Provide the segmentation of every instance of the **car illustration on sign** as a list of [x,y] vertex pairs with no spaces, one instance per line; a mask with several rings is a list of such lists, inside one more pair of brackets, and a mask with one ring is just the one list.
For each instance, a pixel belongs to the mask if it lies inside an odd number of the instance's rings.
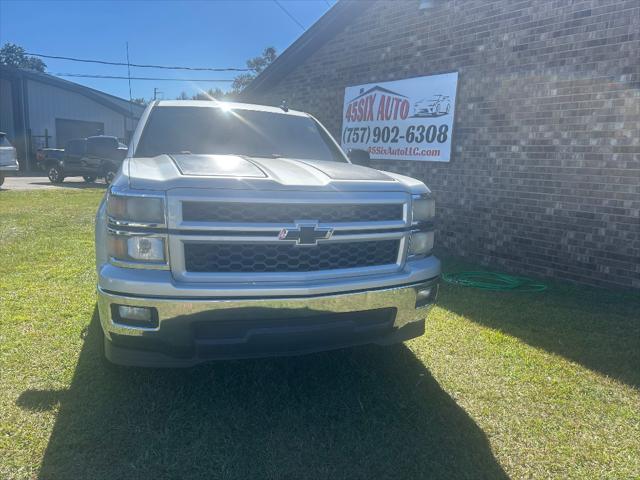
[[428,99],[422,99],[414,104],[414,112],[413,117],[437,117],[445,115],[449,113],[451,108],[451,101],[449,96],[438,94]]

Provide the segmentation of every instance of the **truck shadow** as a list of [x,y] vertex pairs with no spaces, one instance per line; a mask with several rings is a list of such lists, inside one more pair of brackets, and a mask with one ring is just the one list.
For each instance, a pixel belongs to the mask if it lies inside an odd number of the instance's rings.
[[41,181],[29,182],[33,185],[44,186],[48,186],[54,188],[60,188],[83,189],[106,189],[107,185],[103,181],[99,180],[95,182],[88,183],[81,180],[77,181],[71,180],[66,180],[62,183],[52,184],[48,181]]
[[578,363],[587,368],[616,379],[636,388],[640,387],[640,348],[640,322],[637,315],[640,310],[640,298],[636,295],[586,287],[579,287],[551,282],[547,291],[530,293],[489,292],[474,289],[442,285],[438,302],[439,306],[451,312],[465,317],[472,321],[519,338],[528,344]]
[[25,391],[17,402],[24,409],[41,410],[59,407],[57,418],[38,476],[43,479],[90,478],[94,479],[159,478],[480,478],[508,478],[492,454],[486,435],[440,386],[420,361],[404,346],[382,349],[370,347],[297,357],[262,360],[220,362],[183,370],[148,370],[113,367],[101,358],[102,335],[96,310],[90,323],[70,388],[65,391]]

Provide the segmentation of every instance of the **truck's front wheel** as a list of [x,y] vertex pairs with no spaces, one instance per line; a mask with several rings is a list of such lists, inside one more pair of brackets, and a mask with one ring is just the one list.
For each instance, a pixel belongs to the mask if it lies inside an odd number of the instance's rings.
[[105,183],[108,185],[110,185],[116,175],[116,171],[112,170],[113,169],[109,169],[105,172],[104,177]]
[[56,165],[54,165],[49,167],[48,172],[48,177],[51,183],[57,184],[58,183],[62,183],[64,180],[64,176],[62,171],[60,167]]

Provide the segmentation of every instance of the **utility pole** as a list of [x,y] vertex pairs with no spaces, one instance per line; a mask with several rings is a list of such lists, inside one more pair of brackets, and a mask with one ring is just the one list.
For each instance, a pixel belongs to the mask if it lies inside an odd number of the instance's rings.
[[154,101],[157,100],[157,95],[158,93],[162,94],[164,92],[160,91],[157,87],[154,87],[153,95],[153,99]]
[[[131,82],[130,66],[128,42],[126,42],[126,46],[127,66],[127,70],[129,89],[129,97],[130,103],[132,103]],[[133,115],[131,111],[132,117]]]

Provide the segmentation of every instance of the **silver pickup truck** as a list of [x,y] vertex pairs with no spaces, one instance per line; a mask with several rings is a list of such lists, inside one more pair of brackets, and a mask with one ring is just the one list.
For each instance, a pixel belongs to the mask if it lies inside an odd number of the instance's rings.
[[350,159],[366,162],[369,153],[355,150],[346,155],[324,127],[310,115],[285,108],[205,101],[161,101],[152,103],[143,114],[129,148],[128,155],[99,208],[96,220],[96,253],[100,320],[105,336],[105,356],[114,363],[141,366],[189,366],[206,360],[297,354],[365,344],[388,345],[422,335],[427,311],[436,299],[441,262],[432,255],[434,202],[425,184],[414,179],[352,163]]

